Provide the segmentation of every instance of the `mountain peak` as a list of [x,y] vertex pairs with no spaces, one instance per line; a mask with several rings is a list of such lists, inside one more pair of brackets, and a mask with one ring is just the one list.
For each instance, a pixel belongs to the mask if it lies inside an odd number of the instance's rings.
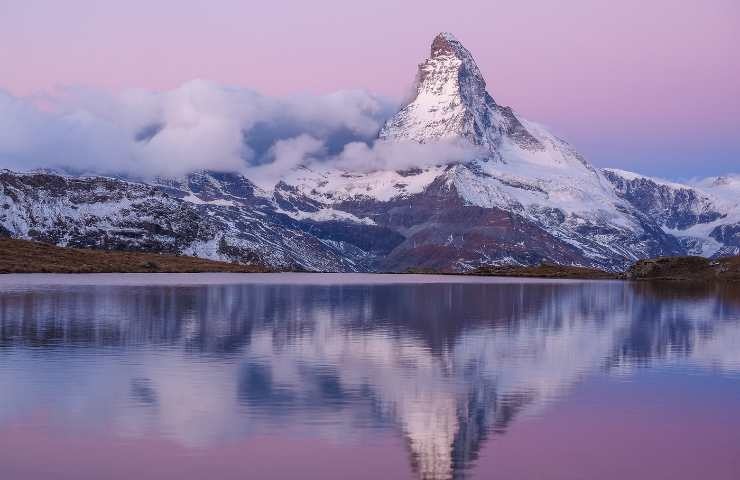
[[407,140],[423,143],[445,140],[465,140],[494,154],[505,135],[514,136],[515,143],[541,149],[540,144],[522,125],[509,108],[499,107],[486,89],[486,83],[472,55],[452,33],[442,32],[433,39],[429,58],[419,65],[416,80],[416,93],[414,98],[386,123],[379,135],[381,139],[394,140]]
[[430,52],[430,58],[425,62],[435,66],[433,67],[446,66],[451,67],[451,73],[458,73],[458,81],[463,80],[467,80],[468,85],[460,85],[461,88],[466,87],[473,87],[476,91],[472,94],[485,94],[486,83],[471,53],[453,34],[446,32],[440,32],[432,41]]
[[434,57],[434,56],[442,54],[455,54],[461,50],[467,51],[462,44],[453,34],[446,32],[440,32],[433,40],[431,47],[431,52],[430,56]]

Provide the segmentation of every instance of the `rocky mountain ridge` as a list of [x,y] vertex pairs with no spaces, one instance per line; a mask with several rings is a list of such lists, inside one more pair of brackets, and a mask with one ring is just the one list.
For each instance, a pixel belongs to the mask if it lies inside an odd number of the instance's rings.
[[17,238],[37,240],[68,247],[165,252],[293,270],[336,271],[368,270],[363,263],[369,253],[339,240],[327,241],[310,233],[310,224],[296,220],[275,210],[272,203],[257,195],[254,185],[245,178],[237,175],[200,172],[192,174],[183,182],[172,181],[145,184],[104,177],[86,177],[78,178],[46,173],[16,173],[3,170],[0,174],[0,233]]

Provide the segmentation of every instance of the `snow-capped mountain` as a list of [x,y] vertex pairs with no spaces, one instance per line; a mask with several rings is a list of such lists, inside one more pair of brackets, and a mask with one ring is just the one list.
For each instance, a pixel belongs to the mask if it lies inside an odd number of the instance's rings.
[[74,178],[49,173],[19,174],[5,171],[0,176],[0,233],[74,246],[158,250],[240,262],[261,262],[273,267],[328,271],[402,271],[412,267],[459,271],[492,264],[536,264],[544,261],[621,270],[639,258],[696,253],[709,256],[740,252],[740,178],[729,176],[689,187],[621,171],[596,169],[568,143],[496,102],[470,52],[452,35],[444,32],[433,39],[429,58],[419,65],[413,98],[385,123],[373,148],[379,152],[410,144],[443,151],[450,147],[470,153],[461,161],[422,162],[414,168],[353,171],[314,161],[289,172],[272,188],[261,189],[241,174],[196,172],[180,179],[160,179],[146,184],[110,178]]

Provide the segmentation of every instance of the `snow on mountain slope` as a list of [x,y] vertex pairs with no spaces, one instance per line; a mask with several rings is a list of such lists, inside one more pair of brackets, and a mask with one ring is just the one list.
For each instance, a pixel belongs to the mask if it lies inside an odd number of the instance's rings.
[[613,184],[618,195],[628,201],[634,207],[655,219],[665,232],[678,238],[688,253],[709,256],[740,255],[740,176],[736,175],[709,178],[690,184],[681,184],[617,169],[604,169],[603,173]]
[[694,186],[708,192],[717,199],[723,201],[729,208],[738,208],[740,205],[740,174],[729,174],[716,177],[711,177],[695,182]]
[[422,169],[412,169],[404,171],[378,170],[366,173],[360,173],[330,168],[323,168],[317,167],[309,168],[303,167],[290,172],[276,188],[279,191],[289,185],[304,195],[318,202],[333,203],[361,198],[381,202],[385,202],[397,197],[408,196],[421,193],[438,177],[445,172],[445,166],[435,166]]
[[740,175],[734,174],[710,178],[697,182],[696,187],[704,190],[714,198],[719,210],[726,212],[726,217],[716,220],[713,225],[707,225],[706,231],[698,228],[690,234],[698,236],[709,230],[708,237],[722,245],[713,256],[740,255]]

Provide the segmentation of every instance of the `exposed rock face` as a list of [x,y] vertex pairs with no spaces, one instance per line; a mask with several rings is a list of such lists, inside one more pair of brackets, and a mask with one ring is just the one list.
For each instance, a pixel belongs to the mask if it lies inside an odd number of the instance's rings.
[[358,216],[372,216],[378,224],[403,233],[403,241],[380,262],[384,270],[403,271],[414,267],[448,271],[457,271],[497,262],[503,257],[519,264],[536,264],[546,259],[566,264],[577,263],[583,259],[580,251],[534,224],[509,211],[466,204],[454,185],[449,185],[443,177],[436,180],[421,193],[407,197],[401,197],[385,202],[344,202],[336,207],[352,212]]
[[723,245],[720,251],[727,255],[736,255],[740,254],[740,223],[735,223],[733,224],[725,224],[716,226],[709,234],[710,237]]
[[708,179],[696,185],[683,185],[616,169],[603,169],[607,179],[612,183],[617,194],[629,202],[632,207],[653,218],[661,228],[677,238],[688,254],[718,257],[740,254],[740,179],[736,176],[728,176]]
[[114,249],[131,249],[177,253],[196,243],[206,241],[215,235],[217,229],[214,223],[202,218],[194,207],[174,200],[152,186],[125,182],[108,178],[71,178],[45,173],[22,175],[5,171],[0,174],[0,219],[5,229],[15,236],[72,247]]
[[[272,201],[259,196],[259,190],[244,177],[198,172],[181,181],[159,182],[165,185],[149,185],[99,177],[72,178],[49,174],[18,174],[5,171],[0,174],[0,225],[11,236],[48,242],[63,246],[106,249],[152,251],[185,254],[215,259],[268,265],[275,268],[338,271],[369,270],[373,254],[340,239],[329,239],[310,233],[315,222],[296,220],[275,210]],[[349,228],[341,230],[344,237],[350,236],[353,231]],[[375,250],[383,251],[383,245]],[[365,225],[369,231],[374,227]]]
[[655,219],[659,224],[670,229],[685,229],[694,225],[711,222],[727,215],[718,211],[712,200],[709,196],[690,187],[677,184],[660,183],[647,177],[634,176],[630,178],[620,175],[619,170],[602,170],[608,180],[614,184],[616,190],[620,196],[628,201],[639,210]]
[[740,254],[740,178],[721,177],[704,186],[678,185],[622,171],[596,169],[569,144],[494,101],[470,52],[453,36],[444,32],[433,39],[430,57],[418,66],[415,97],[385,124],[379,134],[379,142],[454,143],[473,152],[468,162],[415,167],[403,171],[379,170],[363,173],[318,166],[296,168],[269,190],[260,189],[243,175],[200,171],[179,179],[159,179],[149,184],[106,178],[75,178],[51,174],[0,173],[0,235],[49,241],[57,245],[182,253],[221,260],[263,264],[276,268],[328,271],[402,271],[412,268],[459,271],[498,265],[535,265],[545,262],[618,271],[642,258],[695,254],[714,256]]

